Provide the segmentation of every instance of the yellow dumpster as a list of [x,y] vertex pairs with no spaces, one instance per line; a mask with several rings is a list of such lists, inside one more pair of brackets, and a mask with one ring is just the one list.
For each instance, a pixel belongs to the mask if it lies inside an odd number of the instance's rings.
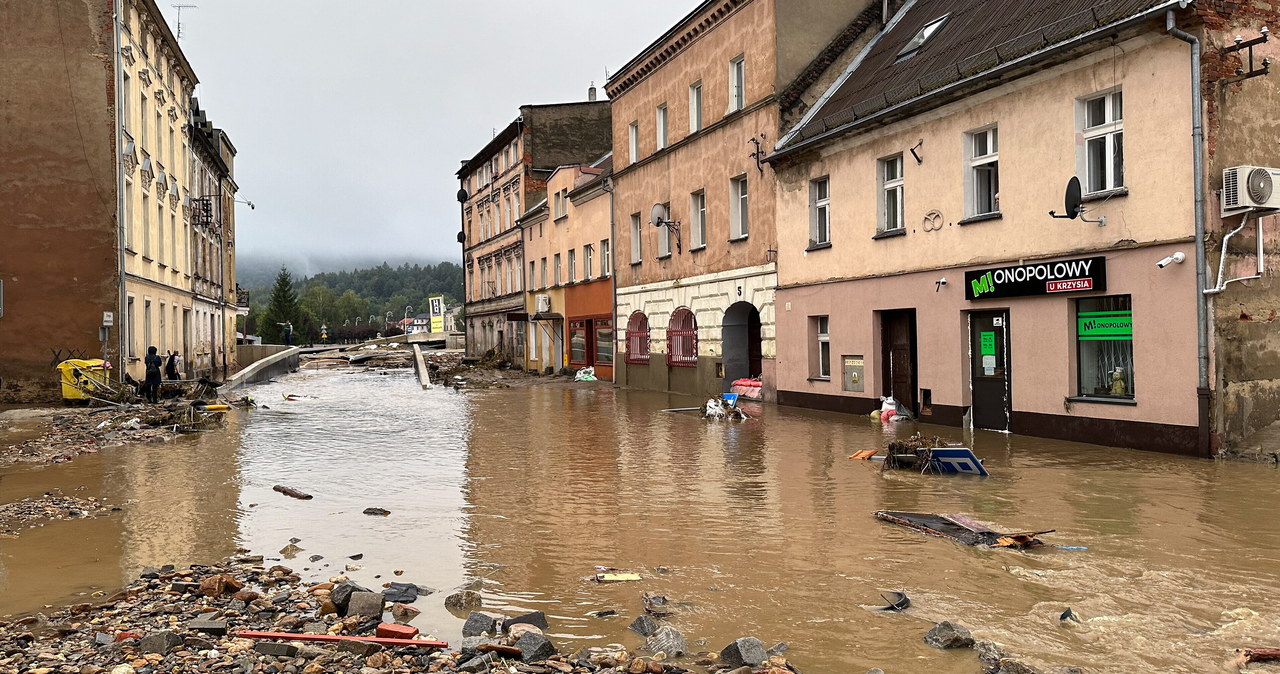
[[57,368],[60,372],[60,377],[62,389],[62,397],[66,400],[80,400],[87,401],[91,394],[104,395],[98,391],[108,386],[109,366],[103,359],[69,359],[58,364]]

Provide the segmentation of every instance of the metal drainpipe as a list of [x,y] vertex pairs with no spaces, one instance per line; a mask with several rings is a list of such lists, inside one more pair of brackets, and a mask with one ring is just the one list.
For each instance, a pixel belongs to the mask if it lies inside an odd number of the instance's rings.
[[609,194],[610,234],[609,242],[610,248],[610,279],[612,300],[613,328],[612,334],[613,344],[612,382],[616,384],[618,379],[618,353],[616,336],[620,326],[620,317],[617,312],[617,300],[616,265],[612,263],[616,256],[615,243],[614,186],[612,172],[606,177],[604,186]]
[[1204,203],[1205,199],[1205,180],[1203,147],[1204,139],[1202,107],[1200,51],[1200,40],[1193,35],[1177,28],[1173,9],[1166,12],[1166,30],[1168,34],[1191,45],[1191,70],[1193,167],[1195,222],[1198,387],[1198,447],[1201,454],[1208,458],[1210,449],[1209,413],[1211,393],[1209,386],[1209,356],[1208,343],[1209,329],[1208,300],[1204,292],[1206,284],[1205,229]]
[[123,147],[122,91],[123,79],[121,51],[122,46],[120,25],[122,10],[122,0],[114,0],[113,5],[114,52],[111,57],[115,68],[115,105],[116,137],[115,158],[117,178],[116,183],[117,207],[118,273],[119,282],[118,317],[115,324],[119,349],[116,364],[121,382],[126,374],[127,338],[129,327],[127,323],[126,258],[125,252],[126,240],[125,228],[129,223],[125,222]]

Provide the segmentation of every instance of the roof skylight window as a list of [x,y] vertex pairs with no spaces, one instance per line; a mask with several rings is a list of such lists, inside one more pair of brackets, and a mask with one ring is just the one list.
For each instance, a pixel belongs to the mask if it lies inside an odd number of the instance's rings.
[[950,14],[947,14],[926,24],[899,52],[897,56],[897,61],[903,60],[912,56],[920,50],[934,34],[936,34],[950,18]]

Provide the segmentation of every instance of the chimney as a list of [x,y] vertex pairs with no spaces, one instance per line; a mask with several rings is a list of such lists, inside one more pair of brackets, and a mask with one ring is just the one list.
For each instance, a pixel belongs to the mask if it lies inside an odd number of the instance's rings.
[[593,102],[597,100],[597,91],[594,86],[594,82],[591,82],[588,91],[588,101]]

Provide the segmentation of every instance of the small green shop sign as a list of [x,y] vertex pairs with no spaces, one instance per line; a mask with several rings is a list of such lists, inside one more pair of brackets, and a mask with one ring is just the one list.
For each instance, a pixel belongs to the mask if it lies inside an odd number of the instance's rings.
[[1077,335],[1079,340],[1086,341],[1132,341],[1132,311],[1099,311],[1078,313]]
[[996,333],[993,331],[985,331],[980,333],[980,355],[995,355],[996,351]]

